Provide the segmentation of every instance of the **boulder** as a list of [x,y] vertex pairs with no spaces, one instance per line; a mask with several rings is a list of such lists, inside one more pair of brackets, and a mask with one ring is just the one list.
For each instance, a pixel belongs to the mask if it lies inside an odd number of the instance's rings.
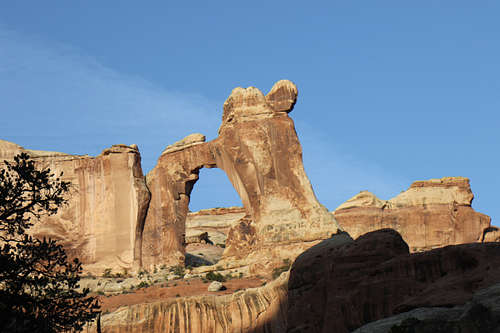
[[225,288],[221,282],[217,281],[212,281],[208,287],[208,291],[213,292],[215,292],[220,291],[225,289]]

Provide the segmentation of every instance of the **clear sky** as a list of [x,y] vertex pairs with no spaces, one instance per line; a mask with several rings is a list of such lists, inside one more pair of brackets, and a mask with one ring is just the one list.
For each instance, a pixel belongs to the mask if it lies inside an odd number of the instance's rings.
[[[275,81],[286,78],[295,82],[299,90],[299,101],[291,114],[303,147],[305,168],[320,201],[331,210],[360,191],[368,190],[385,200],[408,188],[413,181],[448,176],[470,177],[475,198],[473,206],[477,211],[490,215],[496,225],[500,224],[499,188],[500,96],[500,1],[278,1],[123,1],[1,1],[0,6],[0,138],[18,143],[26,148],[61,151],[66,153],[96,155],[114,143],[138,144],[142,154],[144,171],[150,170],[165,147],[191,133],[200,131],[210,139],[216,138],[222,115],[222,104],[235,86],[256,86],[266,94]],[[193,192],[191,210],[242,204],[221,170],[203,170]]]

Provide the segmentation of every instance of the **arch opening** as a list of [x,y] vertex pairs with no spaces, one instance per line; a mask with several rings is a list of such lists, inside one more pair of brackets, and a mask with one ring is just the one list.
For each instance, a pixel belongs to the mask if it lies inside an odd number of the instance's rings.
[[199,177],[193,187],[190,195],[189,210],[186,220],[185,241],[186,247],[185,266],[196,267],[216,264],[221,258],[224,251],[226,238],[230,227],[245,215],[242,202],[239,196],[223,170],[216,168],[203,168],[199,170]]

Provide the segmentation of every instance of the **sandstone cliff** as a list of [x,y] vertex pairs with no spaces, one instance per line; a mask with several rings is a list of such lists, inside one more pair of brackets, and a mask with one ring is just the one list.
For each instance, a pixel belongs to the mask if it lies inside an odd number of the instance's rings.
[[467,178],[457,177],[449,177],[445,178],[414,182],[408,190],[389,200],[381,200],[368,191],[363,191],[338,207],[333,214],[341,227],[354,238],[371,231],[386,228],[391,228],[398,231],[409,245],[412,252],[427,250],[448,245],[476,242],[497,240],[494,234],[495,228],[490,226],[490,217],[474,211],[471,206],[473,195]]
[[320,240],[327,238],[339,228],[336,221],[317,200],[303,168],[301,147],[295,131],[292,119],[288,115],[297,99],[297,89],[292,82],[284,80],[276,83],[266,96],[256,88],[235,88],[225,103],[219,137],[207,143],[204,137],[198,134],[192,135],[167,148],[159,159],[157,165],[146,177],[152,197],[144,231],[143,244],[143,262],[147,268],[161,264],[174,265],[183,263],[185,252],[184,244],[189,198],[202,167],[217,167],[223,169],[242,200],[246,214],[229,232],[223,259],[220,264],[225,267],[250,266],[255,271],[281,263],[283,258],[292,258]]
[[146,187],[140,163],[140,155],[136,146],[116,145],[104,150],[98,157],[80,156],[51,152],[28,150],[9,142],[0,140],[0,166],[4,160],[9,160],[23,151],[29,154],[40,168],[49,168],[56,176],[63,172],[62,180],[71,182],[72,186],[68,204],[60,208],[58,214],[43,218],[29,231],[37,237],[49,237],[60,240],[70,256],[77,257],[83,262],[85,270],[100,274],[106,267],[119,271],[140,266],[140,247],[142,229],[149,201],[149,192]]

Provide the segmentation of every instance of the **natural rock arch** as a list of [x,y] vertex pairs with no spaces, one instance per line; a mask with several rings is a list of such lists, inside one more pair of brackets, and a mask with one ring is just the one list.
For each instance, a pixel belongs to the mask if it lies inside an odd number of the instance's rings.
[[184,246],[185,222],[188,211],[190,195],[202,167],[217,167],[224,170],[241,199],[247,215],[229,233],[223,260],[224,265],[259,265],[269,266],[285,257],[292,257],[318,241],[329,237],[338,230],[338,225],[330,213],[317,200],[302,165],[302,151],[292,120],[287,114],[292,110],[297,98],[297,88],[291,81],[283,80],[276,83],[266,96],[254,87],[234,89],[224,104],[222,123],[219,129],[219,137],[209,142],[200,134],[193,134],[168,147],[160,157],[156,166],[147,176],[147,184],[152,195],[142,237],[142,265],[147,268],[156,265],[175,265],[184,263]]

